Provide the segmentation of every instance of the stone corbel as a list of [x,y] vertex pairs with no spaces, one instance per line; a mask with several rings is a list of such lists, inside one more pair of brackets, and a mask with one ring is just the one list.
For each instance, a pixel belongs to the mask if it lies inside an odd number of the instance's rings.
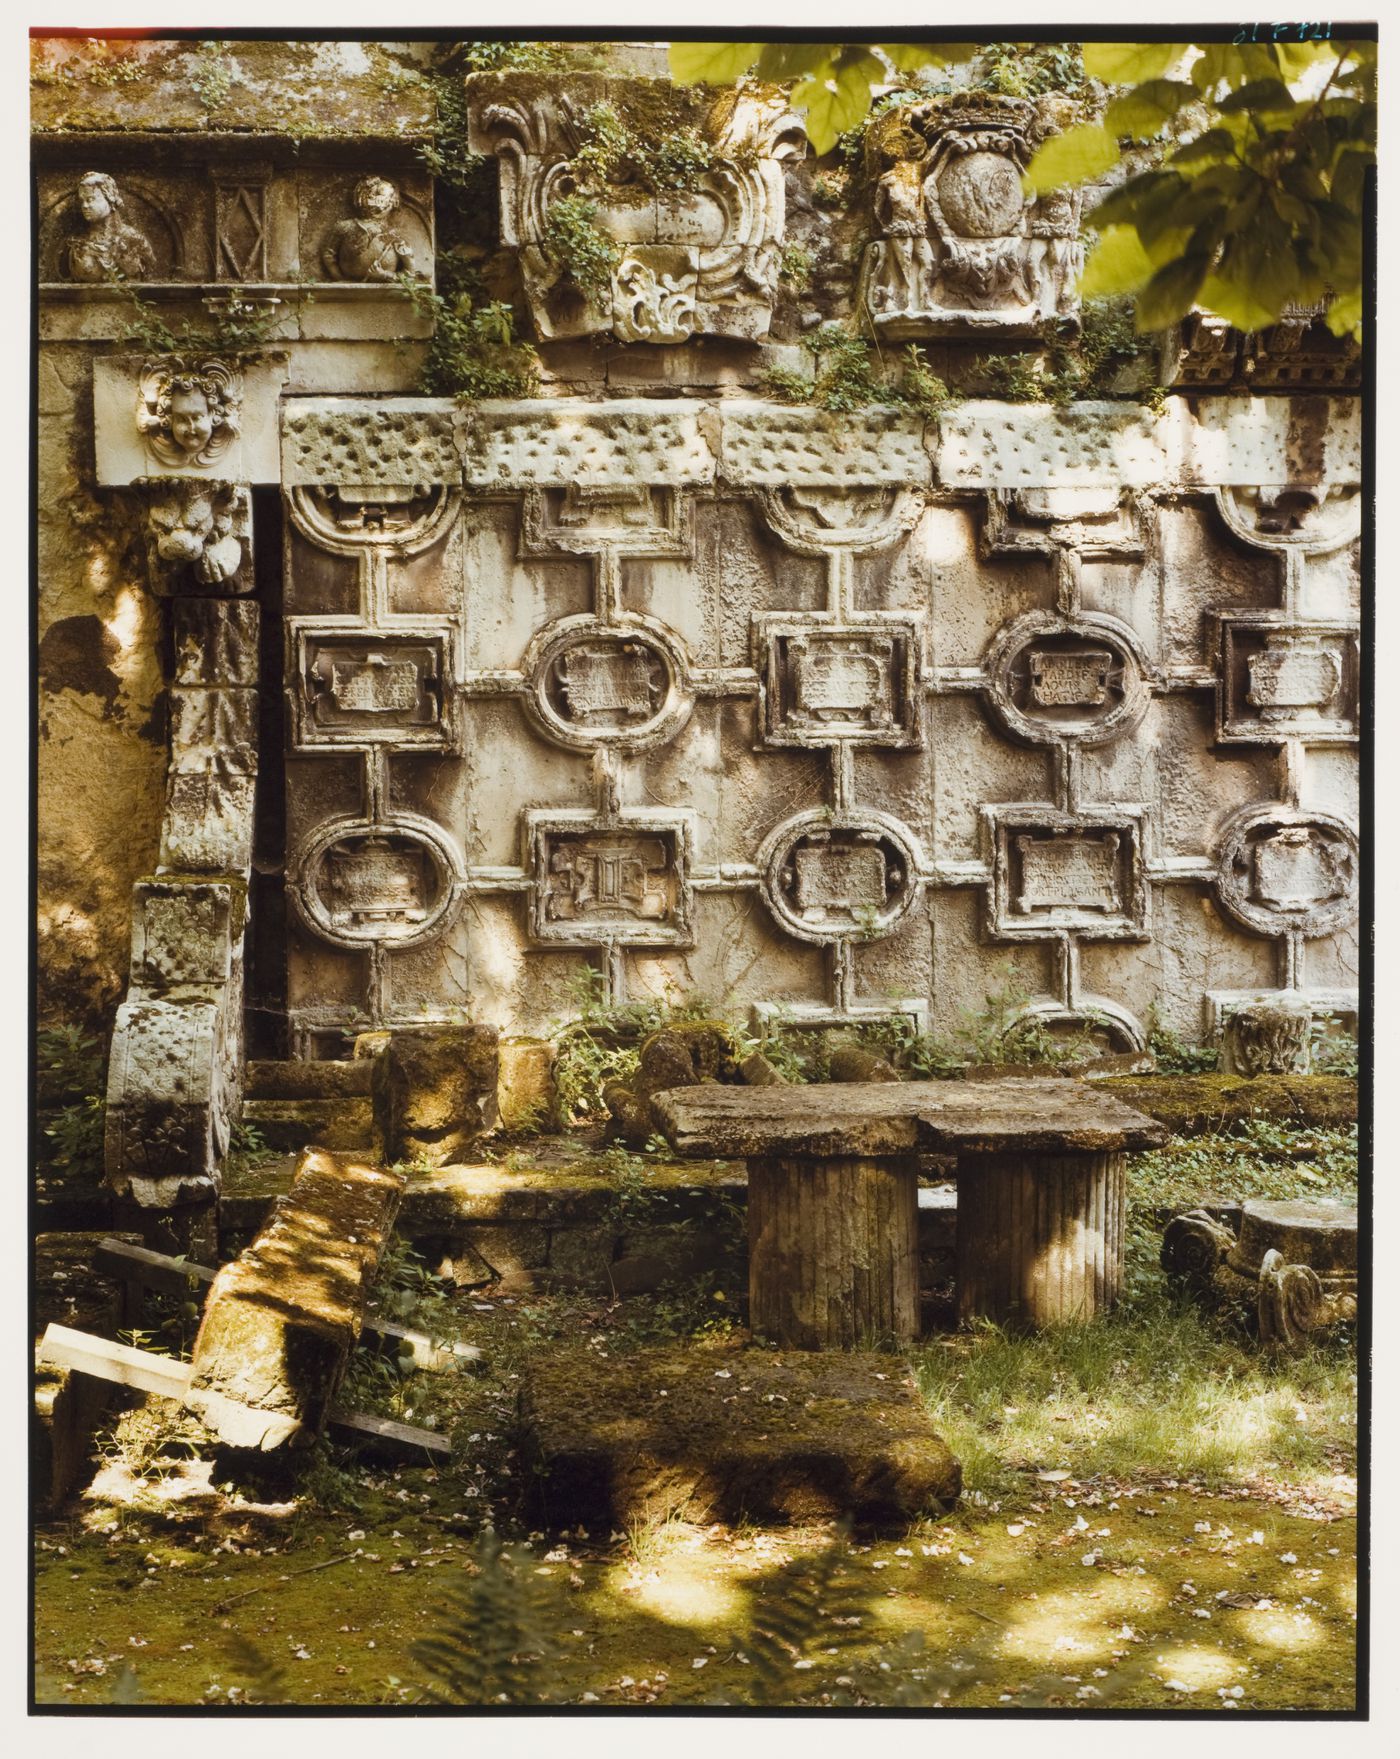
[[252,591],[250,494],[245,486],[184,480],[152,484],[147,495],[145,514],[150,589],[159,597],[212,592],[240,594]]

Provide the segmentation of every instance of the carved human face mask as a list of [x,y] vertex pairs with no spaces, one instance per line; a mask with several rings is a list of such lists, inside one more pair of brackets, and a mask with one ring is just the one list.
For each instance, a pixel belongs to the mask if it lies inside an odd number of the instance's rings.
[[213,419],[205,393],[199,390],[173,392],[170,404],[170,432],[173,440],[190,458],[198,455],[208,443],[213,433]]
[[95,180],[79,182],[77,192],[78,205],[85,221],[91,224],[97,224],[106,219],[112,212],[112,206],[102,184]]

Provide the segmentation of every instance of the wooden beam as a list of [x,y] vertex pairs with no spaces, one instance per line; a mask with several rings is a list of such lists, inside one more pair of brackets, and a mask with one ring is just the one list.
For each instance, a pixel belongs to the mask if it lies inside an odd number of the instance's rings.
[[451,1445],[447,1438],[433,1431],[361,1413],[352,1413],[335,1406],[329,1414],[328,1428],[332,1437],[339,1442],[361,1446],[367,1451],[395,1460],[416,1460],[425,1454],[435,1461],[448,1462],[451,1457]]
[[[172,1295],[189,1295],[191,1281],[207,1286],[217,1273],[209,1267],[108,1237],[99,1243],[94,1258],[95,1267],[114,1279]],[[484,1359],[481,1349],[464,1343],[438,1343],[421,1331],[367,1314],[362,1322],[362,1338],[377,1338],[393,1345],[399,1354],[410,1354],[418,1370],[440,1373],[450,1368],[479,1366]]]
[[191,1369],[188,1363],[110,1341],[56,1324],[48,1325],[35,1355],[38,1365],[58,1367],[167,1398],[182,1399],[188,1388]]

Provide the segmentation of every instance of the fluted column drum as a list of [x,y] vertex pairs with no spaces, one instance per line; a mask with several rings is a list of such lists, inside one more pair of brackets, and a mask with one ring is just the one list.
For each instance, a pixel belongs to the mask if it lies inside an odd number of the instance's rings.
[[789,1349],[854,1348],[887,1341],[909,1342],[918,1331],[917,1161],[911,1157],[811,1159],[755,1158],[748,1162],[748,1212],[750,1323],[753,1329]]
[[1059,1155],[987,1154],[959,1159],[956,1256],[959,1316],[964,1321],[979,1318],[1043,1325],[1090,1318],[1111,1308],[1121,1289],[1125,1220],[1125,1155],[1119,1152]]

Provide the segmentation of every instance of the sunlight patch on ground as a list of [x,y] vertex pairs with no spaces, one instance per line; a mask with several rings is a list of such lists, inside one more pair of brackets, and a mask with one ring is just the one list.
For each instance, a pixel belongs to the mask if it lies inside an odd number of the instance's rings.
[[1167,1590],[1155,1580],[1112,1581],[1103,1581],[1092,1600],[1075,1590],[1040,1594],[1038,1598],[1006,1609],[1013,1621],[1001,1643],[1002,1653],[1008,1657],[1040,1663],[1062,1660],[1066,1656],[1103,1661],[1119,1644],[1119,1632],[1122,1621],[1131,1617],[1142,1618],[1166,1606]]
[[670,1624],[702,1628],[740,1619],[745,1607],[744,1597],[734,1587],[717,1576],[715,1556],[669,1547],[667,1553],[645,1568],[631,1562],[612,1567],[600,1585],[606,1595],[623,1594],[633,1606]]
[[1324,1641],[1326,1633],[1312,1616],[1301,1610],[1285,1610],[1280,1608],[1243,1611],[1234,1614],[1233,1620],[1244,1638],[1252,1644],[1289,1651],[1316,1646]]
[[1216,1647],[1194,1643],[1154,1652],[1154,1671],[1168,1682],[1177,1681],[1193,1692],[1210,1691],[1236,1682],[1243,1672],[1241,1662]]

